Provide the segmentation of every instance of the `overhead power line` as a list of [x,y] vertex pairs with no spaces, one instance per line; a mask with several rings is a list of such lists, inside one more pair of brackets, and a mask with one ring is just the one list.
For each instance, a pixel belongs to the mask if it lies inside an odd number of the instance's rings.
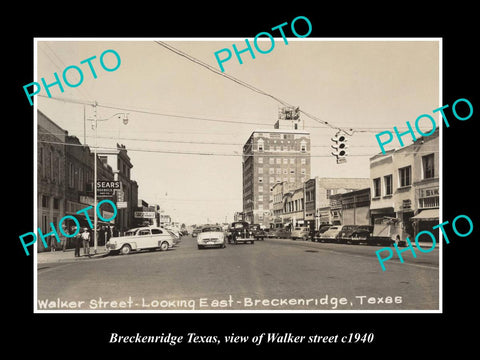
[[[184,115],[157,111],[112,104],[110,105],[100,103],[96,103],[97,107],[100,107],[109,109],[126,111],[157,116],[169,117],[212,122],[236,124],[243,125],[257,125],[270,127],[272,125],[266,123],[247,121],[237,121],[220,119],[191,115]],[[64,97],[50,97],[43,95],[35,95],[37,96],[58,101],[83,105],[94,106],[94,101],[75,99]],[[381,127],[375,128],[367,128],[356,128],[353,132],[374,132],[383,131],[386,129]],[[315,126],[312,125],[306,126],[306,130],[313,129],[325,129],[325,126]],[[402,126],[397,129],[403,130]]]
[[[261,156],[257,153],[255,154],[227,153],[192,151],[172,150],[144,149],[132,148],[128,148],[127,151],[147,152],[154,153],[174,154],[181,155],[199,155],[214,156],[237,157],[242,157]],[[331,154],[326,155],[312,154],[308,153],[294,154],[281,153],[277,154],[266,153],[264,157],[275,157],[286,158],[303,157],[307,155],[311,157],[331,157]],[[54,141],[38,140],[38,143],[43,143],[55,145],[75,146],[80,147],[84,147],[87,145],[81,144],[72,144],[60,141],[56,142]],[[374,154],[349,154],[349,157],[370,157],[380,154],[376,153]],[[97,146],[97,151],[100,152],[103,150],[117,150],[117,147],[113,147]],[[427,151],[423,152],[416,152],[416,154],[423,153],[438,153],[438,151]],[[96,148],[93,146],[87,146],[90,148]]]

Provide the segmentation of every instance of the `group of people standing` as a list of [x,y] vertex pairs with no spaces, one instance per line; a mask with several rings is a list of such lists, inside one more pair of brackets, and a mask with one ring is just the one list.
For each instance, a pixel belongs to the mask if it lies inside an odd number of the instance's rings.
[[[91,256],[90,251],[90,243],[93,238],[94,231],[86,227],[80,229],[79,233],[75,236],[74,240],[75,244],[75,257],[80,257],[80,246],[83,245],[84,253],[85,256]],[[114,227],[113,229],[108,225],[106,226],[101,226],[97,227],[97,241],[101,244],[105,244],[112,236],[116,236],[116,231]],[[75,231],[76,229],[72,230]]]

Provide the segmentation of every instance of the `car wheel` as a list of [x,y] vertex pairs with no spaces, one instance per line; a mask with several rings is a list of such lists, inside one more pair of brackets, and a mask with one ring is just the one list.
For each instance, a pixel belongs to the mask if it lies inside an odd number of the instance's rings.
[[197,246],[199,250],[204,248],[202,247],[204,246],[199,245],[197,245]]
[[254,244],[254,241],[250,241],[251,244]]
[[163,241],[160,246],[160,250],[163,251],[164,251],[168,250],[169,246],[168,242],[167,241]]
[[125,244],[125,246],[124,244],[120,250],[121,254],[124,255],[128,255],[131,251],[131,246],[127,244]]

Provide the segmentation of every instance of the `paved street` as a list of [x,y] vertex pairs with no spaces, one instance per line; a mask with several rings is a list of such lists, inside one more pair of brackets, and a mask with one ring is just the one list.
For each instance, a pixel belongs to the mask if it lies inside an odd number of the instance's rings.
[[396,255],[385,263],[386,271],[382,270],[374,252],[382,247],[307,242],[284,239],[269,239],[251,244],[229,245],[224,249],[210,249],[198,250],[195,239],[186,235],[177,247],[165,252],[160,251],[135,253],[125,256],[118,255],[67,262],[38,263],[38,310],[151,310],[162,311],[171,310],[353,310],[437,310],[439,306],[438,288],[439,278],[439,248],[429,253],[418,253],[415,260],[410,252],[403,253],[405,263],[400,263]]

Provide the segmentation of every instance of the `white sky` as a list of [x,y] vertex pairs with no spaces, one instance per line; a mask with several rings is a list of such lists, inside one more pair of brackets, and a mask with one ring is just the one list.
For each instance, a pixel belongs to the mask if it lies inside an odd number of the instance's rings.
[[[139,197],[151,204],[159,203],[177,221],[189,224],[198,223],[232,221],[234,211],[242,211],[242,145],[256,128],[274,128],[279,104],[275,100],[252,91],[210,71],[156,44],[153,39],[121,41],[87,41],[55,39],[37,39],[37,81],[44,77],[48,84],[54,81],[53,72],[61,76],[65,67],[77,64],[84,72],[84,82],[76,88],[65,86],[62,94],[56,85],[50,89],[52,96],[65,99],[84,100],[114,107],[148,110],[159,113],[204,117],[223,120],[260,123],[265,125],[223,123],[148,114],[130,111],[128,126],[114,118],[98,125],[98,146],[113,147],[117,142],[126,145],[133,166],[131,177],[139,183]],[[241,66],[234,56],[224,64],[226,72],[336,126],[357,129],[371,129],[367,132],[356,132],[350,140],[349,156],[346,164],[337,165],[331,153],[331,137],[337,132],[303,115],[306,130],[311,131],[312,153],[311,177],[369,177],[369,157],[381,152],[374,135],[384,130],[392,130],[393,126],[404,128],[406,120],[413,123],[420,114],[430,114],[440,106],[439,43],[436,39],[392,41],[348,41],[313,39],[290,39],[287,46],[280,37],[269,54],[257,54],[253,60],[247,52],[241,56],[244,62]],[[36,96],[39,109],[60,126],[84,142],[83,105]],[[238,49],[244,49],[244,38],[217,41],[206,39],[200,40],[159,39],[217,68],[214,52],[237,43]],[[120,54],[122,64],[115,72],[105,72],[99,64],[100,53],[111,48]],[[233,156],[169,154],[154,152],[159,150],[229,154]],[[106,118],[125,111],[98,107],[98,118]],[[93,63],[99,78],[93,79],[87,65],[79,62],[95,55]],[[93,130],[87,122],[87,145],[94,146]],[[113,55],[104,57],[109,66],[114,66]],[[91,107],[87,105],[87,117],[91,116]],[[193,141],[206,144],[189,144]]]

